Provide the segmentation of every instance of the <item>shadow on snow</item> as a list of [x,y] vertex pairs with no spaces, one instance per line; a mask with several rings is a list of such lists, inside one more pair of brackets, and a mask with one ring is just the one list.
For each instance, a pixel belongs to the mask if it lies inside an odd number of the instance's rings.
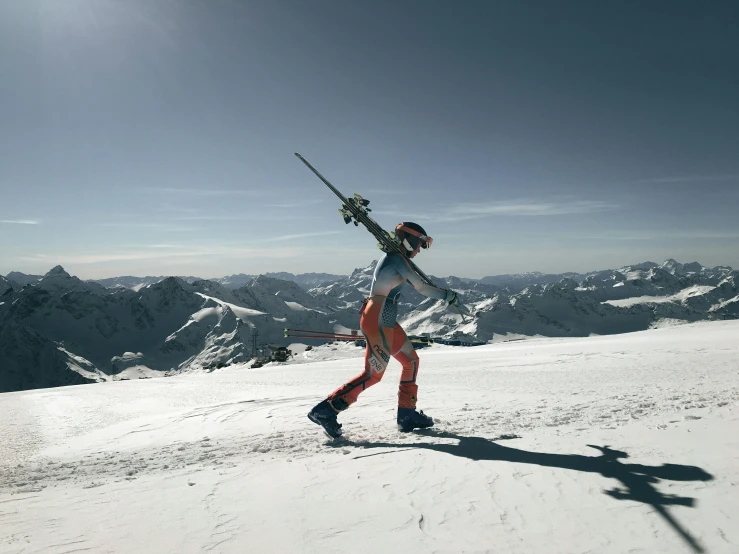
[[[695,499],[662,493],[654,486],[661,480],[684,481],[710,481],[714,477],[700,467],[671,464],[656,466],[627,463],[619,461],[629,457],[627,453],[604,446],[587,445],[600,452],[600,456],[590,456],[571,454],[540,453],[504,446],[494,441],[521,438],[515,435],[505,435],[492,439],[463,436],[447,432],[430,429],[416,432],[425,436],[457,440],[457,444],[435,443],[401,443],[340,441],[336,446],[352,445],[361,448],[387,448],[407,450],[414,448],[433,450],[477,461],[503,461],[559,468],[599,474],[620,481],[621,487],[603,491],[609,496],[618,500],[630,500],[650,505],[679,535],[695,552],[705,552],[698,542],[668,511],[667,506],[675,505],[695,507]],[[383,454],[378,453],[356,457],[359,458]]]

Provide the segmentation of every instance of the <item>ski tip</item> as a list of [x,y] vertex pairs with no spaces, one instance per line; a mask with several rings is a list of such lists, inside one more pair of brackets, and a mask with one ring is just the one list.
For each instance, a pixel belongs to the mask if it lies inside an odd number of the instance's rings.
[[294,155],[300,158],[302,158],[301,154],[297,152],[295,152]]

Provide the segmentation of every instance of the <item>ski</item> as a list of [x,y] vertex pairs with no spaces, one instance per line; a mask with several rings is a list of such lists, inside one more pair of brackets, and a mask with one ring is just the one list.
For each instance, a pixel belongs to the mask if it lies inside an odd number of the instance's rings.
[[[352,222],[357,226],[361,223],[379,242],[378,247],[386,253],[403,253],[401,246],[394,233],[389,233],[368,215],[371,210],[367,207],[370,201],[355,193],[354,197],[348,199],[324,177],[300,154],[296,152],[295,155],[337,196],[342,200],[343,206],[339,211],[347,225]],[[428,276],[411,260],[407,259],[411,266],[428,285],[438,288]]]
[[[403,254],[402,248],[394,233],[389,233],[368,215],[371,210],[367,207],[371,202],[356,193],[351,199],[347,198],[337,189],[316,169],[300,154],[296,152],[295,156],[301,161],[342,201],[343,205],[339,212],[346,224],[353,222],[355,226],[362,224],[378,241],[378,248],[387,253],[396,253]],[[438,288],[433,281],[410,259],[406,259],[414,271],[429,285]],[[463,322],[467,321],[464,313],[461,308],[455,307],[462,318]]]

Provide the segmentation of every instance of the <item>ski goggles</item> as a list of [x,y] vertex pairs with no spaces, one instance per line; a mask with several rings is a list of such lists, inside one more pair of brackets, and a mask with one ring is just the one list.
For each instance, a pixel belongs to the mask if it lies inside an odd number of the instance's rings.
[[396,231],[402,231],[406,233],[414,236],[420,239],[422,248],[427,249],[431,247],[433,240],[430,236],[425,235],[415,230],[410,228],[403,225],[399,225],[396,229]]

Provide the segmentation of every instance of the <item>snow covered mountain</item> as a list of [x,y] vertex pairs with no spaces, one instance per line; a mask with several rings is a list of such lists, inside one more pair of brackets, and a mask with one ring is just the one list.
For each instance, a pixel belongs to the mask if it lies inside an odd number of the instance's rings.
[[291,281],[297,283],[301,288],[308,289],[315,287],[319,285],[336,281],[346,276],[340,275],[324,273],[313,273],[295,274],[284,272],[279,272],[277,273],[266,273],[265,276],[286,281]]
[[[579,283],[571,279],[564,279],[554,284],[532,285],[517,293],[501,291],[482,301],[467,295],[474,315],[472,322],[463,323],[460,317],[434,302],[427,301],[405,316],[403,323],[408,331],[415,334],[426,333],[474,338],[485,341],[500,337],[537,336],[582,336],[631,332],[661,325],[736,318],[739,313],[739,273],[727,267],[684,272],[674,266],[672,272],[655,265],[641,265],[590,274]],[[697,266],[686,264],[691,269]]]
[[0,392],[91,383],[105,380],[98,370],[89,362],[68,352],[30,327],[12,322],[0,325]]
[[239,288],[246,285],[252,281],[257,275],[248,275],[243,273],[241,274],[236,274],[216,279],[211,280],[222,285],[227,288],[232,289]]
[[364,268],[357,268],[348,276],[331,283],[324,284],[310,289],[309,293],[316,298],[320,298],[329,305],[337,309],[358,309],[365,297],[369,294],[375,265],[377,261],[377,259]]
[[[263,276],[296,283],[302,288],[306,290],[317,285],[334,281],[343,278],[344,276],[322,273],[315,273],[295,274],[283,272],[277,273],[267,273]],[[148,276],[144,277],[128,276],[91,280],[108,288],[114,288],[119,287],[137,290],[145,286],[157,283],[168,277],[164,276]],[[223,277],[211,279],[210,280],[230,289],[236,289],[248,285],[259,275],[245,274],[241,273]],[[178,276],[178,278],[188,283],[205,280],[201,277],[187,276]],[[33,282],[39,279],[30,279],[34,276],[24,276],[23,283]]]
[[123,288],[137,290],[145,286],[157,283],[165,279],[165,276],[148,276],[144,277],[128,276],[110,278],[93,280],[107,288]]
[[[314,273],[296,274],[285,272],[268,272],[262,276],[277,279],[283,281],[290,281],[295,283],[305,290],[320,284],[337,280],[345,276],[323,273]],[[240,288],[247,285],[253,281],[259,275],[251,275],[242,273],[215,279],[212,280],[232,289]]]
[[357,328],[359,315],[338,313],[330,309],[322,309],[315,299],[293,282],[261,277],[241,289],[231,290],[216,282],[200,280],[188,283],[174,276],[134,290],[123,288],[107,289],[98,283],[81,281],[57,266],[39,280],[18,290],[8,289],[0,303],[0,323],[3,332],[0,343],[0,373],[8,375],[0,381],[0,392],[5,391],[112,379],[166,375],[173,371],[210,369],[248,360],[254,347],[254,330],[258,331],[259,343],[289,344],[283,336],[283,328],[289,326],[331,332],[337,322]]
[[[358,329],[358,308],[370,289],[375,261],[348,276],[307,290],[294,281],[259,275],[238,288],[215,280],[168,278],[148,284],[112,288],[72,277],[58,265],[38,280],[20,287],[3,278],[0,282],[0,372],[14,375],[0,380],[0,391],[112,379],[160,376],[188,370],[208,370],[248,360],[254,353],[254,343],[289,345],[282,332],[283,327],[333,332],[337,327]],[[439,286],[458,290],[474,315],[466,321],[441,302],[426,299],[408,286],[401,296],[399,318],[409,334],[424,334],[484,342],[539,336],[563,337],[614,334],[690,322],[739,318],[739,272],[727,267],[707,268],[697,263],[683,264],[669,259],[661,265],[651,262],[583,275],[579,281],[567,277],[551,284],[547,275],[528,273],[527,280],[539,275],[546,282],[530,284],[519,291],[522,279],[516,279],[503,286],[457,277],[433,278]]]
[[20,285],[21,287],[27,284],[33,283],[41,279],[43,277],[39,275],[30,275],[19,272],[11,272],[6,275],[7,279],[11,281]]
[[17,287],[20,288],[17,284],[15,284],[5,277],[0,275],[0,297],[7,292],[12,290]]
[[[426,299],[409,287],[402,293],[399,308],[400,321],[409,333],[465,338],[486,341],[500,337],[517,338],[521,336],[582,336],[631,332],[661,325],[707,320],[736,318],[739,310],[738,289],[739,273],[728,267],[707,268],[697,263],[681,264],[672,259],[660,264],[647,262],[617,269],[594,272],[584,275],[572,274],[550,283],[550,279],[561,276],[536,273],[493,277],[477,281],[455,277],[431,277],[440,287],[456,289],[474,313],[473,320],[465,324],[456,312],[446,308],[442,303]],[[349,277],[309,290],[312,295],[323,298],[332,307],[347,310],[358,308],[371,285],[374,262],[367,267],[356,269]]]
[[583,280],[584,276],[576,273],[550,274],[546,274],[538,272],[527,272],[519,274],[507,274],[483,277],[480,281],[482,283],[508,289],[509,292],[519,292],[525,288],[532,285],[543,285],[555,283],[565,279],[571,279],[577,281]]

